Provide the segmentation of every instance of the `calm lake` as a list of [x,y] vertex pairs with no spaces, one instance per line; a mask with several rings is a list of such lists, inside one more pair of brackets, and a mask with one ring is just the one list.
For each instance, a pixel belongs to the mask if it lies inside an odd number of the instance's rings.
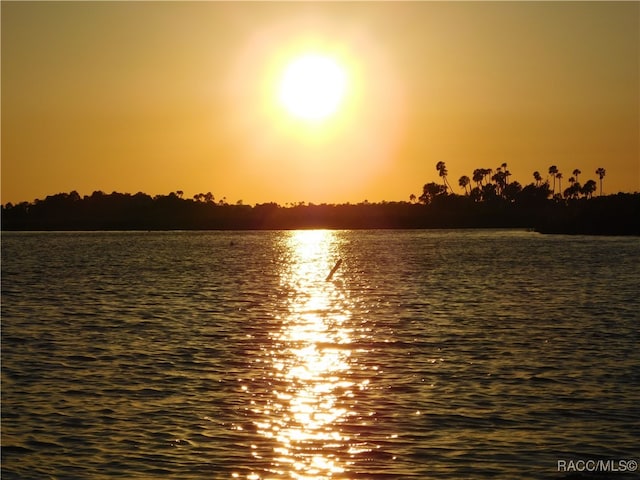
[[[463,479],[566,478],[575,471],[558,470],[561,461],[612,460],[605,478],[636,478],[632,460],[640,461],[640,238],[625,237],[547,236],[525,231],[458,230],[410,231],[178,232],[2,233],[2,479],[372,479]],[[338,259],[344,260],[330,277]]]

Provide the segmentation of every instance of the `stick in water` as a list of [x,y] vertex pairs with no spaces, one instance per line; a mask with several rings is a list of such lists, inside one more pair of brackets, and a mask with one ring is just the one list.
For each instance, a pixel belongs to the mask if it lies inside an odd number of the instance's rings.
[[335,265],[332,269],[328,276],[326,277],[325,281],[329,281],[340,266],[342,262],[342,259],[338,259],[338,260]]

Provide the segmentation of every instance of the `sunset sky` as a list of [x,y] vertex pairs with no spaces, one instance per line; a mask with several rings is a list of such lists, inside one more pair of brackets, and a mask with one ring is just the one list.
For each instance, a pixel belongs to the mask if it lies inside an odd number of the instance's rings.
[[[581,169],[580,182],[594,178],[596,168],[605,167],[604,193],[640,191],[640,2],[291,2],[2,2],[2,39],[2,203],[28,201],[73,189],[86,196],[95,191],[161,194],[182,189],[186,197],[209,192],[232,203],[293,202],[335,203],[408,199],[410,194],[420,195],[423,183],[439,180],[436,162],[446,161],[450,183],[457,187],[459,177],[479,168],[495,168],[506,162],[513,178],[524,185],[533,181],[534,169],[546,177],[549,165],[558,165],[565,186],[574,169]],[[290,62],[308,53],[321,54],[339,66],[346,80],[342,101],[329,117],[313,121],[294,117],[278,100],[282,77]]]

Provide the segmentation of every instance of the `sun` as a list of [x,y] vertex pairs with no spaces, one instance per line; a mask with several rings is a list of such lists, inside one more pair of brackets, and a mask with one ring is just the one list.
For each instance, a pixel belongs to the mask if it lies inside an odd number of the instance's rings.
[[281,104],[290,115],[303,120],[312,121],[322,121],[336,113],[344,99],[347,87],[347,76],[345,71],[336,60],[331,57],[314,53],[308,53],[294,59],[285,67],[279,86],[278,98]]

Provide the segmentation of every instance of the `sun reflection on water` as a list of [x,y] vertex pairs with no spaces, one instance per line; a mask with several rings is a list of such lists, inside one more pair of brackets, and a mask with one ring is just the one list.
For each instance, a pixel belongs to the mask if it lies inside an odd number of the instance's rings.
[[339,257],[339,239],[334,231],[296,231],[289,234],[286,245],[289,260],[281,271],[281,287],[287,294],[287,314],[282,318],[281,329],[272,335],[274,347],[270,354],[270,375],[274,378],[272,395],[266,403],[255,408],[261,419],[256,425],[259,434],[275,441],[274,456],[271,462],[271,472],[277,475],[297,479],[324,479],[340,477],[348,470],[350,438],[342,431],[341,426],[354,413],[351,409],[354,385],[350,379],[351,333],[348,323],[351,316],[348,297],[342,288],[339,274],[327,281],[327,276]]

